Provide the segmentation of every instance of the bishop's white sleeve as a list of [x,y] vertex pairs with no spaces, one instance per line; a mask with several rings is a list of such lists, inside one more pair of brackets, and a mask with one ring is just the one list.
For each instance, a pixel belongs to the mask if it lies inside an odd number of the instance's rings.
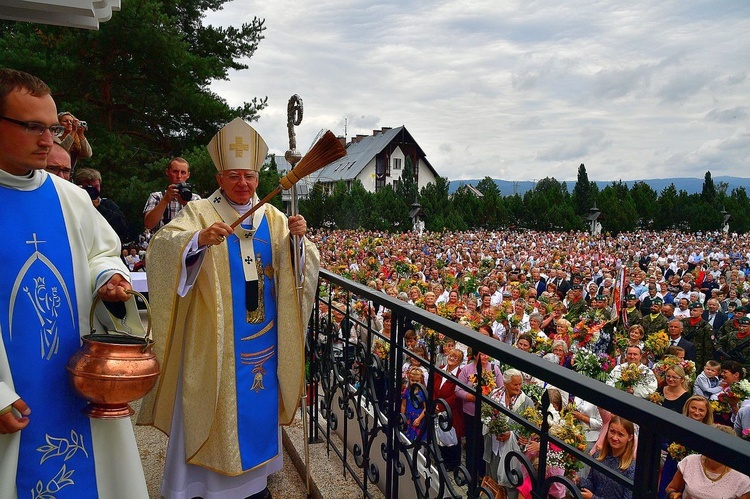
[[192,288],[202,266],[203,260],[205,256],[205,251],[209,246],[199,247],[198,242],[199,230],[193,236],[186,247],[182,256],[182,260],[180,276],[177,292],[180,297],[184,297]]

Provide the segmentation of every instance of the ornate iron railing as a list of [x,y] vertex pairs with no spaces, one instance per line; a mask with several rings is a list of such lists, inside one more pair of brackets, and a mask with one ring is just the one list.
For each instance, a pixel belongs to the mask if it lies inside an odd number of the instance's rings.
[[[342,460],[342,472],[355,480],[366,498],[384,494],[387,498],[406,497],[494,497],[493,493],[482,485],[476,467],[463,465],[450,472],[446,469],[436,434],[435,423],[449,431],[454,416],[449,409],[440,415],[436,410],[438,400],[434,400],[433,379],[438,373],[476,395],[476,415],[481,414],[481,404],[489,404],[540,437],[538,470],[522,452],[510,452],[503,465],[510,482],[517,487],[523,480],[523,472],[530,477],[533,497],[544,498],[553,484],[560,483],[572,497],[581,497],[577,487],[566,476],[546,476],[547,443],[551,443],[634,492],[634,498],[657,497],[661,441],[677,441],[695,451],[732,465],[738,471],[750,475],[750,443],[699,423],[643,399],[638,398],[490,338],[365,286],[322,270],[314,315],[309,328],[307,360],[314,401],[307,408],[306,415],[311,424],[310,443],[324,442],[329,452],[337,455]],[[414,354],[403,349],[403,329],[398,326],[405,319],[429,328],[466,345],[475,352],[483,352],[495,359],[636,423],[639,427],[635,476],[632,481],[548,433],[547,417],[540,428],[499,406],[482,394],[481,386],[468,386],[425,359],[419,359],[430,375],[427,385],[416,384],[409,387],[411,401],[427,400],[426,424],[414,442],[405,438],[406,423],[401,414],[402,364]],[[390,335],[381,335],[372,328],[371,319],[359,320],[351,307],[360,299],[391,310]],[[346,334],[350,327],[359,331],[357,342],[338,337],[341,323]],[[388,355],[383,359],[372,350],[376,339],[389,346]],[[482,439],[480,424],[466,439]],[[343,296],[340,307],[331,307],[332,296]],[[547,414],[549,399],[545,394],[541,414]],[[340,447],[331,436],[336,432],[344,443]],[[436,347],[427,345],[434,360]]]

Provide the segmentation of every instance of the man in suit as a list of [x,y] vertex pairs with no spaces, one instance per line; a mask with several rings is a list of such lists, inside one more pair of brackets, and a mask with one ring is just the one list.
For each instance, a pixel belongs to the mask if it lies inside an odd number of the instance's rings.
[[707,301],[707,309],[702,313],[702,318],[712,326],[714,333],[718,331],[728,319],[727,315],[721,311],[719,300],[712,298]]
[[537,296],[541,296],[541,295],[546,289],[546,279],[541,276],[541,272],[539,268],[536,267],[531,269],[531,278],[532,284],[537,292]]
[[696,349],[694,344],[682,337],[683,328],[683,324],[678,318],[669,322],[668,327],[668,332],[670,339],[670,345],[680,347],[685,350],[685,359],[687,360],[696,361]]

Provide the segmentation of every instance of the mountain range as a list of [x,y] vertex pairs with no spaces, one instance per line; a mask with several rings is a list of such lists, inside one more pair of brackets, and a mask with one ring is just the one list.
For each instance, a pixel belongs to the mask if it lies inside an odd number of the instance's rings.
[[[660,195],[663,190],[673,183],[678,192],[684,190],[689,194],[700,193],[702,189],[704,178],[665,178],[663,179],[647,179],[622,181],[630,188],[636,182],[645,182]],[[498,179],[493,179],[503,196],[510,196],[517,193],[522,196],[529,190],[534,189],[536,181],[510,181]],[[727,194],[731,193],[733,189],[743,186],[750,193],[750,178],[746,178],[727,176],[713,176],[712,178],[717,191],[723,182],[727,184]],[[475,186],[482,179],[469,179],[467,180],[454,180],[449,182],[449,194],[455,192],[461,185],[468,184]],[[594,181],[601,190],[613,181]],[[568,192],[572,193],[576,180],[566,181]]]

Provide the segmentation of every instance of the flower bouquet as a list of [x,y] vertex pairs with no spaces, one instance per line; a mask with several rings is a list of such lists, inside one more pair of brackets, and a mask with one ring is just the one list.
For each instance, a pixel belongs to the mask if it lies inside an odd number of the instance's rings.
[[488,429],[489,434],[498,436],[508,432],[511,428],[509,422],[508,417],[499,410],[488,404],[483,404],[481,412],[481,421]]
[[648,395],[648,400],[658,405],[662,405],[662,404],[664,400],[665,399],[663,395],[658,392],[653,392]]
[[732,410],[728,403],[717,400],[711,400],[710,405],[714,414],[730,413]]
[[670,341],[667,334],[664,330],[660,330],[655,333],[649,335],[645,340],[645,350],[651,354],[654,359],[658,359],[667,352],[670,345]]
[[688,360],[682,360],[672,355],[668,355],[654,365],[653,370],[655,375],[659,378],[663,379],[665,376],[667,371],[676,366],[682,367],[688,379],[691,383],[694,382],[697,374],[695,368],[695,362]]
[[634,388],[638,385],[646,383],[646,377],[637,364],[628,364],[628,366],[622,370],[619,377],[615,382],[615,387],[624,391],[630,388]]
[[739,405],[744,400],[750,398],[750,381],[744,379],[740,381],[733,383],[724,391],[718,394],[718,400],[731,406],[733,402]]
[[373,343],[372,349],[372,353],[378,357],[385,366],[388,361],[390,349],[390,344],[382,339],[380,338],[376,338]]
[[602,353],[596,354],[590,350],[585,348],[576,348],[573,355],[572,364],[575,371],[585,376],[602,382],[606,381],[607,376],[615,365],[615,360],[606,354]]
[[540,406],[542,397],[544,390],[542,387],[535,383],[524,383],[521,387],[521,389],[525,395],[529,397],[535,404],[538,408]]
[[553,340],[549,338],[541,336],[538,336],[533,339],[535,340],[531,351],[541,357],[551,352]]
[[676,442],[672,442],[667,448],[667,452],[672,459],[678,462],[680,461],[689,455],[697,453],[689,450],[684,446]]
[[574,326],[571,334],[571,338],[576,346],[583,347],[590,344],[594,344],[598,341],[600,334],[600,329],[604,326],[605,322],[595,322],[588,318],[583,318]]
[[[528,407],[519,415],[528,422],[534,424],[536,427],[541,428],[542,422],[542,416],[539,410],[533,407]],[[512,430],[519,438],[522,437],[528,438],[537,433],[529,429],[525,426],[515,422],[511,422],[510,425]]]
[[747,429],[743,429],[741,434],[741,438],[745,440],[750,440],[750,428],[745,428]]
[[[574,416],[572,412],[568,411],[561,419],[559,423],[554,425],[550,429],[550,434],[563,441],[565,444],[575,448],[580,451],[585,451],[586,447],[585,431],[582,424]],[[566,476],[571,476],[577,471],[583,468],[583,463],[574,456],[561,450],[562,458],[559,467],[564,468]]]
[[[494,390],[497,386],[495,375],[493,371],[488,369],[482,371],[481,381],[481,386],[482,394],[486,396]],[[476,391],[480,380],[476,373],[469,375],[468,381]]]

